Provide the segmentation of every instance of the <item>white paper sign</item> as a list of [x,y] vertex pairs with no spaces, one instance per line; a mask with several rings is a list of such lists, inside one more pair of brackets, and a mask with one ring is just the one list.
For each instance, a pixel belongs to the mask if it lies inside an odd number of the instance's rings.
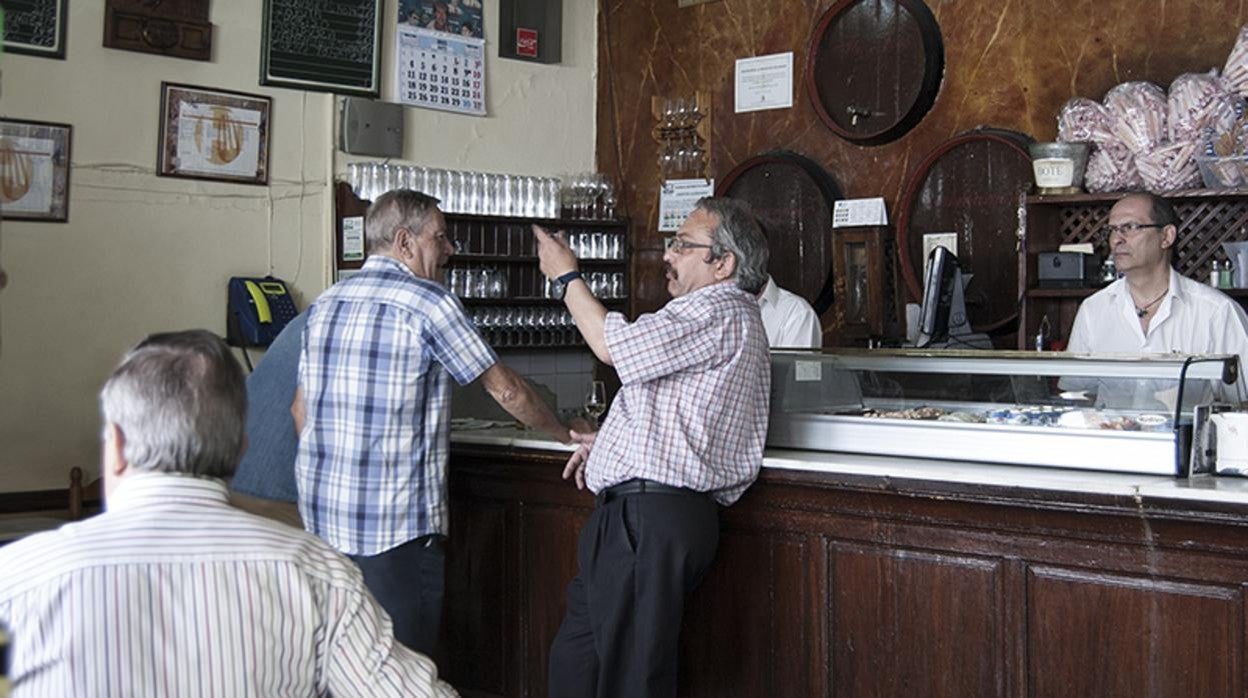
[[957,234],[953,232],[945,233],[931,233],[923,234],[923,263],[926,269],[926,263],[930,256],[932,250],[939,246],[943,246],[956,256],[957,254]]
[[788,108],[793,105],[793,52],[783,53],[735,60],[735,111],[739,113],[772,109]]
[[343,229],[342,256],[343,261],[358,261],[364,259],[364,217],[350,217],[342,220]]
[[833,214],[833,228],[887,225],[888,220],[884,201],[882,197],[839,200],[835,202]]
[[658,230],[662,232],[675,232],[693,210],[698,199],[713,195],[715,180],[697,179],[665,180],[660,189],[660,205]]

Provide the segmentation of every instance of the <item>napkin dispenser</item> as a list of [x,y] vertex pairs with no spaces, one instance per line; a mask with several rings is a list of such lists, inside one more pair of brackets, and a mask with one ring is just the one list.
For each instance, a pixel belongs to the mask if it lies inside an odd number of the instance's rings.
[[1058,251],[1058,252],[1039,252],[1037,263],[1037,285],[1042,288],[1089,288],[1099,285],[1101,260],[1097,255],[1078,252]]

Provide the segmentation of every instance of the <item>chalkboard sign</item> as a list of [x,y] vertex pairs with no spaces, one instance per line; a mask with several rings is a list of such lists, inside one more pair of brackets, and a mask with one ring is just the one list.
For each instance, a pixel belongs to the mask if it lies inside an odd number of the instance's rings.
[[261,84],[372,97],[380,96],[380,17],[384,0],[266,0],[264,6],[264,27],[261,51]]
[[4,52],[26,54],[61,59],[65,58],[66,18],[67,0],[4,0]]

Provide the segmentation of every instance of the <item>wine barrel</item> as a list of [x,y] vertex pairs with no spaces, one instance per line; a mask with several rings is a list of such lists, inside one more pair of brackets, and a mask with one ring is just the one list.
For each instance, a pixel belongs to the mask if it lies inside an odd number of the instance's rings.
[[1026,146],[1033,140],[1024,134],[997,128],[982,128],[960,134],[940,144],[922,161],[908,182],[899,207],[895,236],[902,275],[910,300],[919,301],[924,267],[923,245],[925,233],[955,233],[957,241],[956,253],[964,272],[974,274],[966,293],[967,311],[975,331],[991,332],[1016,322],[1019,309],[1017,243],[1019,198],[1033,187],[1032,162]]
[[842,197],[840,188],[830,174],[812,160],[791,151],[774,151],[752,157],[741,163],[723,178],[717,188],[717,194],[745,201],[752,207],[769,239],[770,255],[769,271],[777,284],[805,298],[820,316],[831,307],[833,298],[832,253],[832,219],[834,203]]

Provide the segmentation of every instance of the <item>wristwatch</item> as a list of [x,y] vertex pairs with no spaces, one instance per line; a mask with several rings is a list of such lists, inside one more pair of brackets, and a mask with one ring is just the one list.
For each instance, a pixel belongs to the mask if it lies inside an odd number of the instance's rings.
[[558,277],[556,280],[559,285],[559,299],[562,300],[566,294],[568,284],[577,279],[582,279],[582,273],[578,270],[572,270]]

